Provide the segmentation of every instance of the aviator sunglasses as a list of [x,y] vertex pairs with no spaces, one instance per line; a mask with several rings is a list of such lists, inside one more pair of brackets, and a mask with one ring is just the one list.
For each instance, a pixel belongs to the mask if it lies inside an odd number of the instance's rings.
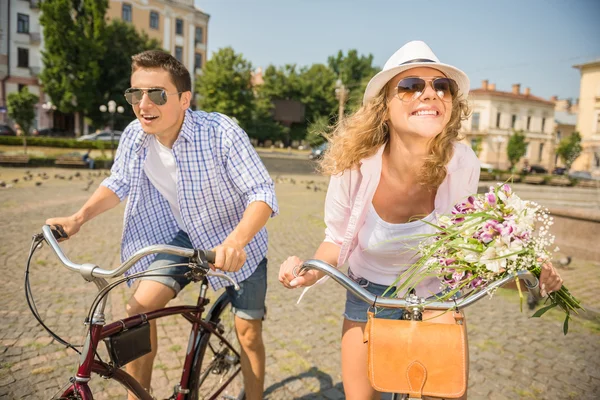
[[408,77],[400,80],[396,88],[396,94],[399,99],[404,102],[409,102],[419,98],[425,91],[427,83],[429,83],[440,99],[446,102],[451,102],[453,97],[458,91],[458,84],[452,79],[443,77],[427,79],[416,77]]
[[141,102],[141,101],[145,92],[147,94],[149,99],[156,105],[160,106],[166,104],[168,95],[173,95],[182,93],[184,92],[177,92],[168,94],[164,89],[160,88],[148,88],[144,89],[140,88],[130,88],[125,91],[124,95],[128,104],[135,105]]

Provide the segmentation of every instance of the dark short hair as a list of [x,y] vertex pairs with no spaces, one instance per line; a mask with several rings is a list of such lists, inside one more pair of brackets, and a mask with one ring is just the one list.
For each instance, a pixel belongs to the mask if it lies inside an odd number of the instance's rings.
[[132,74],[137,70],[141,68],[152,69],[162,69],[168,72],[178,92],[182,92],[191,91],[191,78],[189,72],[183,64],[170,54],[161,50],[149,50],[132,56]]

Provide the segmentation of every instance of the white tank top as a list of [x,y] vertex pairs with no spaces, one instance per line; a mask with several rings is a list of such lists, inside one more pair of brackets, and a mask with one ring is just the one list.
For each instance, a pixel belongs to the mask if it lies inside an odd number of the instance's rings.
[[177,179],[176,162],[172,150],[163,145],[153,136],[149,139],[148,153],[144,165],[144,171],[152,184],[163,196],[169,204],[175,219],[180,229],[187,232],[181,216],[177,198]]
[[[434,228],[424,222],[435,223],[435,211],[421,220],[398,224],[389,223],[380,218],[372,204],[370,204],[364,224],[359,230],[357,247],[352,253],[349,259],[349,264],[353,274],[364,278],[376,284],[387,285],[393,284],[400,274],[418,259],[417,254],[417,247],[422,238],[414,238],[413,235],[428,234],[435,232]],[[429,279],[417,287],[417,294],[421,296],[429,296],[431,292],[435,293],[439,292],[439,281],[435,279]]]

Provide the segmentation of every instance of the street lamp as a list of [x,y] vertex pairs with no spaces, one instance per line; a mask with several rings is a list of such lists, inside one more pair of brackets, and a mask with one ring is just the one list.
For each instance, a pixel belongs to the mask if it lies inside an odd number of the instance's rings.
[[338,112],[339,114],[339,118],[340,122],[343,117],[344,113],[344,106],[346,101],[349,94],[349,90],[346,87],[341,79],[336,80],[336,87],[335,91],[336,97],[339,101],[339,108]]
[[492,139],[493,142],[497,144],[497,169],[500,170],[500,151],[501,145],[505,142],[505,138],[502,136],[494,136]]
[[99,110],[104,113],[108,111],[110,116],[110,122],[111,144],[111,158],[114,162],[114,113],[117,112],[121,114],[124,112],[124,108],[122,106],[118,106],[114,100],[109,100],[108,105],[100,105]]
[[42,104],[42,108],[47,111],[53,111],[57,109],[57,108],[51,101],[47,101],[47,102]]

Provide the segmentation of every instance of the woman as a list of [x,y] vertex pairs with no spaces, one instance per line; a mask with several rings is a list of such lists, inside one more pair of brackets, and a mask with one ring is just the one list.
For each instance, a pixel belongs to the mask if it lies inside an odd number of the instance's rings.
[[[372,293],[380,296],[416,258],[415,242],[406,237],[433,232],[428,222],[434,220],[437,214],[448,213],[456,203],[477,191],[480,167],[477,157],[468,146],[458,143],[460,124],[469,114],[466,99],[469,89],[469,80],[465,73],[455,67],[441,63],[425,43],[413,40],[400,48],[386,63],[383,70],[373,77],[366,88],[361,108],[338,125],[330,138],[330,146],[321,163],[322,171],[331,176],[325,207],[326,238],[313,257],[340,267],[348,260],[350,277]],[[344,388],[348,399],[362,399],[379,398],[379,394],[370,386],[367,374],[367,347],[362,341],[369,305],[347,292],[342,335],[342,371]],[[321,273],[312,270],[296,279],[294,271],[303,261],[292,255],[280,267],[279,280],[288,288],[306,287],[305,291],[322,277]],[[546,265],[540,279],[542,292],[556,291],[563,282],[550,265]],[[415,290],[419,296],[428,296],[439,291],[439,282],[433,278],[420,283]],[[386,310],[377,317],[400,318],[402,310]]]

